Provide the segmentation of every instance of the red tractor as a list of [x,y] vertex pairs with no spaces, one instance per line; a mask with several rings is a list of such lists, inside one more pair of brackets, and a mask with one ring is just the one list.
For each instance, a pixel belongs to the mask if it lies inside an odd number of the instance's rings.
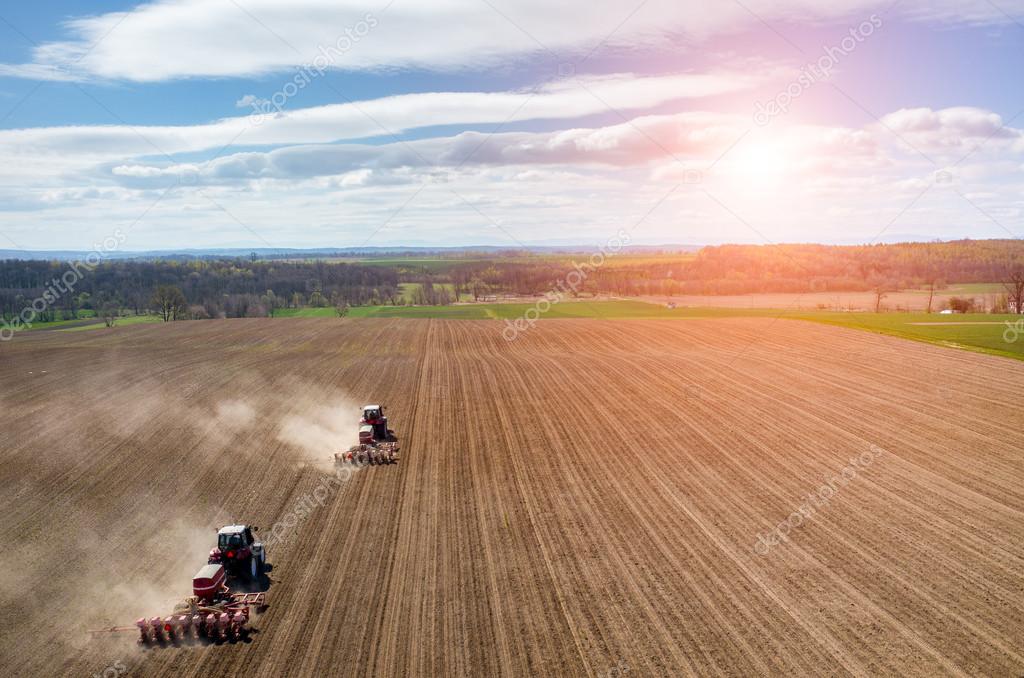
[[388,419],[385,415],[383,406],[377,405],[365,405],[362,411],[362,416],[360,420],[359,439],[360,444],[372,444],[395,441],[394,431],[387,428]]
[[258,528],[247,525],[229,525],[218,529],[218,545],[210,551],[208,563],[223,565],[228,574],[255,582],[264,573],[266,566],[266,554],[264,546],[253,534]]
[[367,405],[362,408],[362,416],[359,422],[358,444],[352,447],[346,452],[334,454],[337,463],[349,462],[353,464],[388,464],[397,462],[399,449],[398,440],[393,431],[388,428],[388,421],[384,413],[384,407],[380,405]]

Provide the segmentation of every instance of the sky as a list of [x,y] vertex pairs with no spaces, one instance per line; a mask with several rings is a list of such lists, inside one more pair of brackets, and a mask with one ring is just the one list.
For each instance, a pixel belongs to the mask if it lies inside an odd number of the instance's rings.
[[1024,0],[724,0],[714,4],[692,0],[382,0],[165,0],[143,4],[115,2],[0,3],[0,249],[93,249],[114,236],[124,251],[228,247],[496,246],[594,245],[626,237],[633,245],[816,242],[843,244],[966,238],[1019,238],[1024,232]]

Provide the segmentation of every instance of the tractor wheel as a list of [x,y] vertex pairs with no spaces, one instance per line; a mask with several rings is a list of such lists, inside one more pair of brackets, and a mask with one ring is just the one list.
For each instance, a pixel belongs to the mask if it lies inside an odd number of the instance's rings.
[[249,565],[249,581],[256,581],[258,577],[259,571],[258,559],[254,556],[251,555]]
[[263,576],[265,572],[266,558],[265,551],[261,551],[258,559],[256,565],[257,569],[256,574],[257,579]]

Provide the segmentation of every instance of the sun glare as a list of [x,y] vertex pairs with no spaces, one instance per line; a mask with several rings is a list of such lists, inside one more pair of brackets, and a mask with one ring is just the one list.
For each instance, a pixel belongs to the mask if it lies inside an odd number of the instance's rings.
[[732,166],[736,174],[755,180],[770,182],[785,174],[790,166],[790,155],[786,146],[780,142],[770,141],[766,142],[753,142],[735,149]]

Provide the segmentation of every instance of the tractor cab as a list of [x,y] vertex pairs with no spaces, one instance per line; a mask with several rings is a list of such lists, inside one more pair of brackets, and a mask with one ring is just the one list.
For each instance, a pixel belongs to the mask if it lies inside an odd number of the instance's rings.
[[384,408],[380,405],[367,405],[363,407],[362,414],[360,436],[360,442],[364,437],[363,425],[371,427],[372,437],[374,441],[384,441],[388,439],[387,419],[384,415]]
[[240,550],[250,546],[255,541],[249,528],[241,525],[222,527],[218,532],[218,547],[221,551],[236,550]]
[[257,540],[253,533],[257,528],[247,525],[229,525],[218,529],[217,546],[209,552],[208,564],[222,564],[229,574],[245,576],[252,580],[256,580],[263,571],[266,560],[266,555],[263,544]]

